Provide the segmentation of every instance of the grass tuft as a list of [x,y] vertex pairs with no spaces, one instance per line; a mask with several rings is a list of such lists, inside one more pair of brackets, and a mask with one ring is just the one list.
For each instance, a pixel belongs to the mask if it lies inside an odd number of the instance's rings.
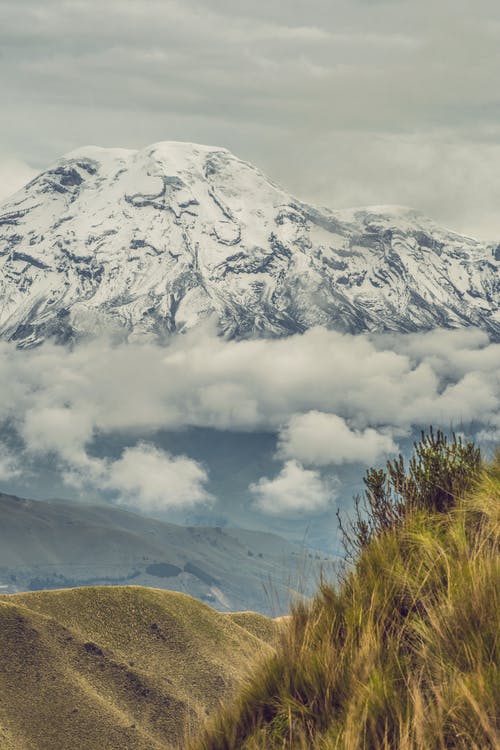
[[288,628],[283,628],[277,652],[265,661],[234,703],[213,719],[202,736],[193,745],[194,750],[369,750],[492,750],[500,747],[499,667],[500,603],[500,455],[453,507],[439,512],[426,508],[416,509],[400,524],[372,538],[338,588],[324,582],[311,605],[297,604]]

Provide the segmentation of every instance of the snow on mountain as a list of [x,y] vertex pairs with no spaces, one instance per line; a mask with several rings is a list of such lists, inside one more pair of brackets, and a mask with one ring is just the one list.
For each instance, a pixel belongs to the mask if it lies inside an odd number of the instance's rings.
[[28,347],[50,337],[62,342],[98,332],[114,333],[118,336],[159,338],[191,327],[215,314],[221,332],[228,336],[283,335],[320,324],[344,331],[414,331],[437,327],[480,326],[500,339],[500,246],[490,245],[439,228],[431,221],[409,209],[380,207],[336,211],[314,208],[295,199],[254,168],[226,150],[185,143],[164,142],[139,151],[90,147],[69,153],[0,206],[0,336]]

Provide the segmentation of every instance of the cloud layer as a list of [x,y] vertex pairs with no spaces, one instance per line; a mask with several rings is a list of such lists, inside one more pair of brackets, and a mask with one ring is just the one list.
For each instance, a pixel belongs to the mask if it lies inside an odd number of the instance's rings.
[[[500,429],[500,344],[491,343],[485,333],[472,329],[407,335],[349,336],[319,328],[286,339],[227,342],[202,329],[174,338],[167,347],[134,344],[114,346],[99,340],[70,350],[48,344],[31,351],[20,351],[8,343],[0,343],[1,421],[17,431],[28,455],[52,455],[70,482],[106,487],[117,500],[148,509],[185,506],[211,501],[205,488],[208,470],[189,458],[160,453],[150,442],[156,429],[177,430],[191,425],[226,430],[268,431],[279,434],[278,455],[286,463],[279,477],[255,483],[254,492],[260,509],[286,508],[283,491],[293,477],[299,486],[312,488],[303,507],[320,508],[327,500],[318,469],[354,462],[370,464],[397,449],[398,438],[416,425],[469,426],[494,440]],[[129,446],[116,461],[95,458],[90,451],[93,439],[103,433],[126,433]],[[10,459],[3,459],[4,473],[14,470]],[[297,512],[297,500],[290,500],[290,511]]]

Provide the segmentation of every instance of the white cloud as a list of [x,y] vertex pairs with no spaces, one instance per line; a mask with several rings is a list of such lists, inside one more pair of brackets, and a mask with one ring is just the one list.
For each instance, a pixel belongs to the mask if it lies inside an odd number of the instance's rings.
[[30,167],[20,160],[10,157],[4,157],[0,156],[0,201],[10,196],[35,177],[38,171]]
[[84,411],[66,406],[39,406],[27,411],[22,428],[22,435],[31,452],[48,453],[54,453],[70,463],[76,464],[85,463],[86,456],[85,449],[86,445],[91,439],[93,431],[93,423],[91,414]]
[[255,498],[255,506],[264,513],[278,516],[297,517],[305,514],[310,515],[324,511],[330,506],[336,496],[336,482],[332,479],[324,479],[318,471],[304,468],[298,461],[289,460],[284,465],[280,473],[275,477],[271,479],[264,477],[249,487]]
[[372,464],[387,454],[397,452],[397,447],[391,436],[370,428],[363,430],[351,430],[345,420],[336,415],[317,411],[311,411],[306,413],[292,416],[287,425],[281,430],[278,449],[279,455],[284,458],[295,458],[304,464],[317,466],[338,465],[351,462]]
[[142,443],[134,447],[126,449],[120,459],[110,464],[105,479],[105,487],[118,493],[116,503],[130,505],[145,511],[156,511],[181,508],[186,509],[202,503],[208,503],[213,500],[204,486],[208,480],[208,473],[199,463],[185,456],[175,456],[160,450],[149,444]]
[[84,494],[87,488],[107,492],[114,504],[132,507],[145,512],[186,509],[202,504],[212,504],[214,499],[206,489],[205,485],[208,481],[208,472],[200,463],[184,455],[173,455],[156,447],[151,443],[141,442],[134,446],[125,448],[120,458],[114,460],[89,456],[84,451],[74,456],[64,456],[61,465],[63,479],[66,484],[78,489]]
[[12,479],[21,475],[22,469],[18,459],[6,446],[0,443],[0,481],[4,481]]

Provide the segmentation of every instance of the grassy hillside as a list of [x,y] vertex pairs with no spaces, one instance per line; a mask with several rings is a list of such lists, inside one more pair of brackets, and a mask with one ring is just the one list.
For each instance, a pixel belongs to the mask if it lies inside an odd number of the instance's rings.
[[246,611],[241,612],[229,613],[225,615],[234,623],[251,633],[264,642],[275,646],[278,633],[276,620],[273,620],[259,613]]
[[5,750],[144,750],[159,750],[185,744],[183,738],[186,728],[192,733],[219,701],[231,695],[255,660],[271,650],[270,646],[254,634],[261,629],[270,641],[272,625],[261,616],[248,616],[248,629],[244,620],[218,613],[202,603],[183,594],[139,587],[97,587],[0,596],[0,749]]
[[500,600],[500,460],[495,461],[465,494],[440,513],[415,503],[415,509],[390,529],[373,534],[361,551],[354,568],[337,589],[325,584],[310,607],[298,606],[277,650],[257,671],[236,702],[213,721],[203,738],[193,745],[198,750],[273,750],[291,748],[302,750],[486,750],[500,747],[500,679],[499,674]]

